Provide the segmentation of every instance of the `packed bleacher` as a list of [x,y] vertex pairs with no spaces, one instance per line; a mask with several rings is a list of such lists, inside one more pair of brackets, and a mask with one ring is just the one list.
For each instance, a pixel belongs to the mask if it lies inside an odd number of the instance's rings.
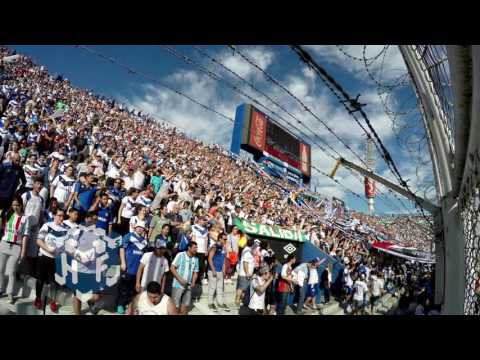
[[[276,273],[271,248],[263,241],[256,241],[240,231],[234,224],[235,217],[253,222],[295,229],[304,233],[307,240],[344,266],[342,291],[336,295],[351,304],[354,314],[364,310],[364,300],[368,292],[374,302],[385,290],[408,298],[424,309],[412,312],[433,312],[430,268],[389,257],[372,248],[373,241],[388,241],[421,250],[430,248],[431,235],[411,217],[375,217],[335,207],[328,198],[267,174],[251,160],[239,158],[217,145],[209,145],[192,139],[174,127],[157,121],[151,116],[125,106],[111,99],[72,86],[68,80],[58,75],[52,76],[45,67],[37,65],[25,56],[19,56],[6,47],[0,47],[0,82],[0,209],[2,213],[0,251],[0,291],[15,302],[11,290],[19,271],[37,279],[35,307],[40,308],[44,305],[39,295],[45,283],[53,283],[55,252],[50,240],[81,224],[101,228],[107,233],[116,232],[123,236],[120,262],[122,271],[116,309],[118,313],[142,313],[142,307],[154,312],[187,314],[193,286],[209,283],[209,307],[214,311],[230,311],[222,297],[224,283],[237,279],[236,306],[246,306],[249,313],[283,314],[287,305],[285,293],[302,290],[296,312],[300,313],[307,307],[316,308],[315,295],[321,290],[324,302],[330,299],[329,268],[319,277],[304,269],[319,267],[320,261],[314,258],[304,266],[295,264],[297,259],[288,259],[280,273]],[[95,294],[88,304],[94,314],[101,306],[101,294]],[[155,266],[155,275],[147,271],[153,258]],[[166,290],[166,273],[171,277],[171,289]],[[57,304],[50,298],[49,307],[56,312]],[[75,312],[80,313],[81,303],[76,299]],[[147,295],[158,294],[154,303]]]

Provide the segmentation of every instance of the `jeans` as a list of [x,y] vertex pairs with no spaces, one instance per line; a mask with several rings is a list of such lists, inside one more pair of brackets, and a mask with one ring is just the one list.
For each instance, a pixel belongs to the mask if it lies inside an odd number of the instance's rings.
[[199,262],[199,271],[197,279],[197,284],[200,284],[204,277],[206,268],[206,255],[202,253],[197,253],[197,255]]
[[208,272],[208,303],[209,305],[214,303],[214,299],[215,295],[219,305],[224,305],[224,286],[223,271],[216,272],[216,277],[213,276],[213,272],[210,269]]
[[299,295],[297,308],[297,312],[301,311],[303,308],[306,296],[306,292],[308,284],[307,285],[307,281],[304,281],[303,286],[299,287],[301,286],[298,287]]
[[18,261],[20,257],[21,249],[21,245],[11,245],[11,246],[4,241],[0,242],[0,292],[2,291],[4,286],[5,278],[7,278],[6,294],[11,295],[12,296],[16,281],[16,270],[18,266]]
[[117,305],[125,307],[131,302],[136,293],[135,287],[136,279],[136,275],[126,274],[128,273],[123,273],[121,276],[118,287],[118,294]]
[[324,302],[327,303],[330,301],[330,288],[327,286],[322,286],[323,294],[324,298]]
[[284,315],[285,313],[286,306],[287,306],[290,293],[291,292],[283,292],[279,293],[279,303],[278,303],[276,311],[278,315]]

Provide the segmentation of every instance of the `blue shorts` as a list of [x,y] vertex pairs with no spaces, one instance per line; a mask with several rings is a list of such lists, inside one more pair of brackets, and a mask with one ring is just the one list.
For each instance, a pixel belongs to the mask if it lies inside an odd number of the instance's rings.
[[316,286],[313,284],[308,284],[307,287],[307,292],[306,296],[309,297],[316,298],[317,294],[318,296],[318,291]]

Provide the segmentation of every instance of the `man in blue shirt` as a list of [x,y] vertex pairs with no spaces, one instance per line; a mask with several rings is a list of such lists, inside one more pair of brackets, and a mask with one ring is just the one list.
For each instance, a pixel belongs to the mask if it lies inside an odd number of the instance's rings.
[[[120,264],[122,273],[118,288],[117,313],[121,314],[125,314],[125,307],[130,304],[135,294],[136,274],[142,257],[147,248],[148,243],[144,236],[146,226],[144,222],[138,222],[133,232],[125,235],[122,240],[122,245],[120,249]],[[131,309],[129,305],[128,312],[130,315]]]
[[73,208],[78,210],[80,220],[83,220],[86,214],[90,209],[94,200],[95,195],[96,191],[96,187],[92,185],[92,174],[82,173],[79,175],[80,181],[75,184],[74,188],[73,201]]
[[92,207],[92,211],[96,211],[97,216],[96,227],[99,228],[104,229],[107,234],[110,234],[112,230],[114,216],[112,208],[108,203],[109,202],[109,198],[107,193],[102,193],[97,199]]
[[221,310],[230,311],[228,307],[224,302],[224,285],[225,263],[225,259],[227,234],[223,232],[218,235],[217,241],[210,247],[208,254],[208,306],[210,310],[217,312],[217,308],[214,303],[214,298],[215,296]]
[[11,158],[11,162],[8,162],[0,164],[0,209],[8,209],[17,188],[20,182],[22,183],[22,187],[26,185],[26,180],[23,168],[19,165],[20,161],[20,156],[16,153],[14,153]]

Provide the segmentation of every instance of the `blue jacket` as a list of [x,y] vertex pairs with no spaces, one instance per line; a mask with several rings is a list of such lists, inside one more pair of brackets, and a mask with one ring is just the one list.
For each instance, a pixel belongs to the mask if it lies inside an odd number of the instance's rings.
[[0,198],[7,199],[11,197],[15,192],[21,180],[24,185],[26,182],[24,171],[19,165],[14,165],[9,162],[0,164]]

